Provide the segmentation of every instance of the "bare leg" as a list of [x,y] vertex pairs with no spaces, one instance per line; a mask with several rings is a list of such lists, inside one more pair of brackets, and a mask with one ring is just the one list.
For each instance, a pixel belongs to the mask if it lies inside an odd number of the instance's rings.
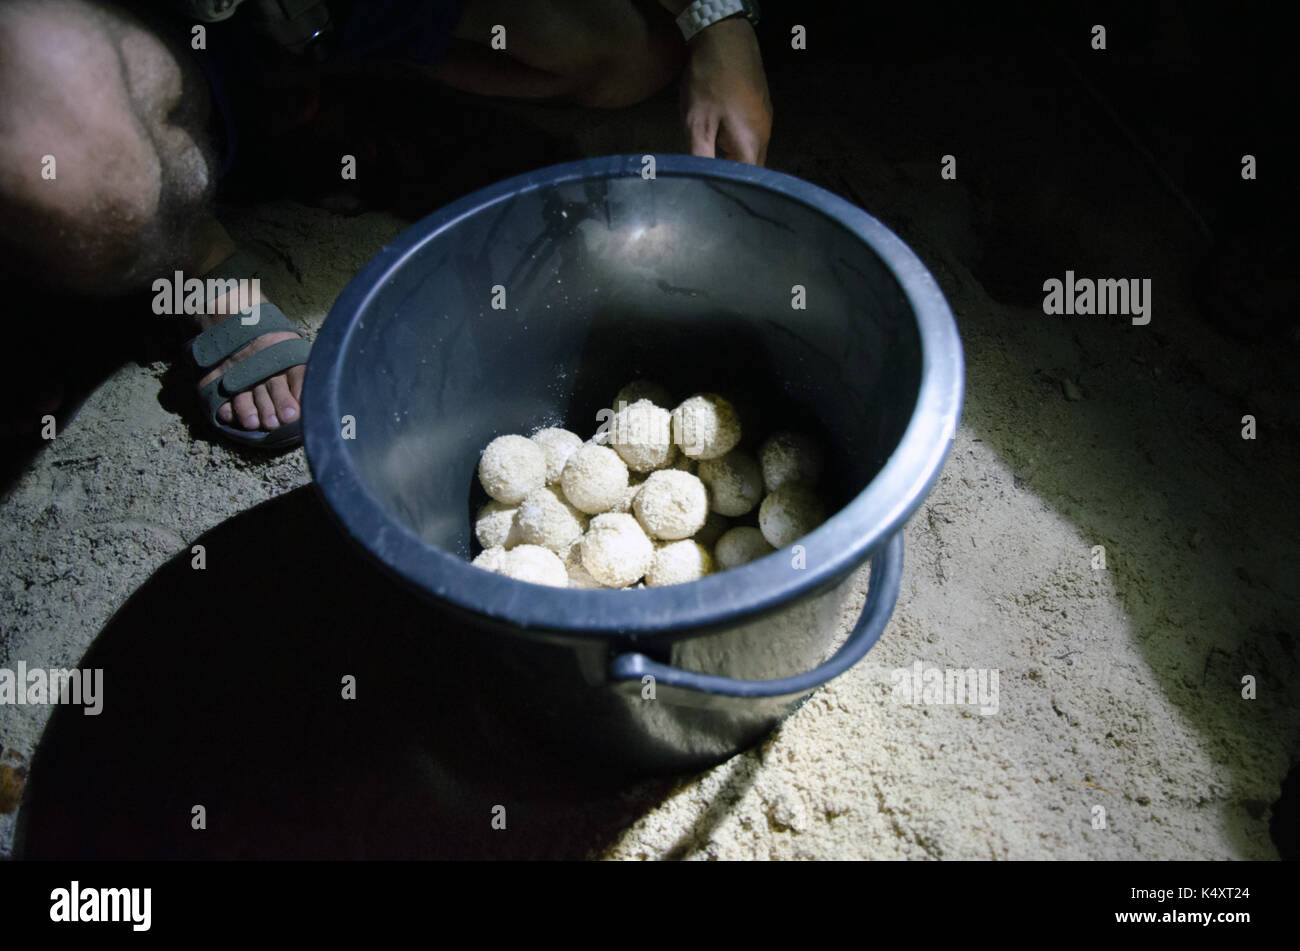
[[[207,117],[206,88],[157,37],[120,10],[80,0],[0,0],[0,216],[5,220],[0,249],[15,272],[32,275],[58,289],[93,297],[110,297],[147,288],[155,277],[180,269],[193,276],[204,273],[234,249],[210,210],[214,168],[203,134]],[[304,367],[296,367],[225,404],[219,414],[226,423],[237,419],[247,428],[272,428],[296,417]],[[266,334],[235,355],[237,360],[292,334]],[[220,318],[198,318],[199,327]]]
[[[523,99],[564,101],[602,108],[616,108],[642,101],[672,82],[685,60],[685,46],[669,15],[656,3],[633,0],[470,0],[454,33],[455,42],[435,71],[436,78],[451,87],[478,94]],[[504,26],[507,46],[502,50],[490,48],[494,28]]]

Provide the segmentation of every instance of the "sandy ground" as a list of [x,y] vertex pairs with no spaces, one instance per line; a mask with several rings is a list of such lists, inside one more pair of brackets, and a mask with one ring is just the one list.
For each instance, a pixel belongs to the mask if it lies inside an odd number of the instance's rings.
[[[907,528],[903,593],[891,624],[867,661],[819,692],[760,747],[701,775],[674,782],[566,786],[563,768],[548,764],[492,790],[425,749],[401,805],[360,795],[336,824],[363,830],[317,852],[246,828],[215,832],[204,846],[170,845],[166,855],[406,854],[388,845],[406,825],[426,831],[507,802],[517,818],[482,854],[662,858],[1273,858],[1268,811],[1297,752],[1295,482],[1294,396],[1286,382],[1287,354],[1230,342],[1199,321],[1186,278],[1198,238],[1180,209],[1100,126],[1068,129],[1045,120],[1018,143],[1031,156],[1035,140],[1057,144],[1050,163],[1027,158],[1014,189],[976,171],[987,156],[962,150],[964,121],[938,96],[918,103],[901,97],[917,77],[885,77],[859,135],[827,137],[837,108],[799,74],[776,80],[778,126],[769,163],[855,199],[900,233],[932,268],[958,316],[969,365],[965,419],[940,482]],[[95,392],[71,426],[41,453],[0,507],[0,665],[75,666],[127,598],[206,531],[310,481],[301,451],[265,463],[204,440],[174,409],[184,397],[161,363],[128,363]],[[289,315],[316,329],[349,276],[404,224],[381,212],[347,218],[281,201],[231,213],[236,238],[279,253],[267,290]],[[1040,282],[1069,268],[1102,276],[1151,276],[1157,291],[1151,325],[1043,316]],[[589,153],[650,150],[676,138],[670,100],[594,119],[555,111],[548,119]],[[891,671],[923,665],[999,671],[998,712],[893,701]],[[0,759],[12,794],[26,777],[50,713],[48,706],[0,709]],[[289,535],[270,539],[278,554],[253,560],[246,584],[274,590],[276,559],[311,559]],[[994,275],[984,256],[1013,240],[1042,247],[1018,276]],[[1133,164],[1129,185],[1093,191],[1088,170],[1101,160]],[[117,819],[87,797],[77,828],[110,827]],[[368,786],[347,764],[365,752],[339,749],[337,785]],[[17,815],[11,801],[0,819],[0,854],[13,850]],[[1012,79],[979,91],[1012,112],[1018,92]],[[939,180],[938,155],[959,154],[958,182]],[[1259,439],[1242,440],[1240,416],[1257,416]],[[109,776],[117,749],[89,751]],[[180,612],[166,637],[195,636]],[[375,812],[397,812],[384,827],[391,839],[375,833]],[[1257,678],[1257,699],[1242,699],[1244,675]],[[163,752],[120,750],[144,763]],[[1105,569],[1093,567],[1097,545],[1105,547]],[[313,794],[290,787],[286,804]]]

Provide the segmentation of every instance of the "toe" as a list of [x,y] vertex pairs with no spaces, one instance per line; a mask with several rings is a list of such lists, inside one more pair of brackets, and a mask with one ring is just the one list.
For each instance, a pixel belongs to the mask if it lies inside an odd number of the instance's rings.
[[233,401],[234,413],[243,427],[248,430],[255,430],[259,428],[260,421],[258,411],[251,392],[244,392],[236,395]]
[[220,405],[217,411],[217,417],[220,422],[228,425],[232,423],[234,418],[234,414],[230,401]]
[[274,406],[276,415],[281,423],[289,423],[297,419],[299,412],[299,405],[292,395],[287,377],[283,374],[272,378],[267,382],[267,388]]
[[269,430],[277,429],[280,424],[276,414],[274,404],[265,384],[259,384],[252,391],[253,398],[260,420],[262,428]]
[[301,397],[306,368],[306,364],[302,364],[290,368],[286,375],[288,380],[290,390],[295,400],[301,402]]

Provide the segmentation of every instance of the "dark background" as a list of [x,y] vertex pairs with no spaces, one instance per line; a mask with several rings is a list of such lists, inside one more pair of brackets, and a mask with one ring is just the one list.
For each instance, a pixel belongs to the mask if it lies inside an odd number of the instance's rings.
[[[1192,305],[1174,317],[1163,311],[1142,346],[1180,354],[1210,392],[1249,396],[1270,410],[1279,438],[1265,464],[1294,471],[1296,330],[1300,311],[1295,269],[1296,53],[1285,7],[1202,3],[973,4],[767,3],[759,31],[777,115],[769,164],[828,188],[869,209],[911,243],[923,230],[872,169],[932,161],[951,152],[974,211],[979,241],[947,250],[968,266],[993,300],[1009,306],[1037,307],[1044,279],[1070,269],[1095,276],[1164,275]],[[312,721],[315,697],[280,698],[294,718],[277,721],[258,749],[230,748],[224,734],[249,735],[266,716],[260,708],[323,634],[341,651],[357,651],[348,606],[336,598],[316,600],[314,622],[263,655],[262,683],[246,682],[239,697],[249,721],[206,719],[191,703],[199,685],[140,682],[115,746],[87,740],[82,719],[57,710],[36,765],[46,773],[23,816],[30,855],[133,854],[174,858],[180,835],[152,825],[157,806],[185,801],[195,783],[218,788],[247,831],[238,841],[203,839],[204,857],[479,856],[491,837],[430,833],[427,788],[447,762],[470,770],[480,797],[524,767],[546,808],[585,818],[593,847],[628,821],[640,797],[599,782],[581,786],[511,746],[512,768],[495,773],[459,745],[484,725],[463,712],[483,695],[452,678],[436,705],[443,718],[437,737],[408,737],[445,755],[439,761],[372,737],[400,737],[403,718],[426,720],[425,684],[394,678],[395,698],[369,721]],[[430,91],[423,107],[435,121],[409,122],[409,98],[383,94],[390,77],[328,87],[321,122],[244,155],[222,198],[236,204],[276,195],[316,202],[337,170],[334,138],[368,131],[393,174],[367,177],[359,207],[390,208],[411,219],[506,175],[577,156],[576,145],[546,119],[488,110],[469,97]],[[86,305],[15,282],[11,306],[59,318],[11,323],[6,351],[28,356],[0,382],[0,405],[17,405],[15,394],[49,378],[63,382],[62,417],[121,361],[170,358],[175,342],[119,331],[140,308],[128,300],[85,317]],[[162,570],[103,634],[82,666],[95,666],[95,653],[141,649],[113,636],[128,623],[166,642],[166,618],[184,609],[183,564]],[[212,631],[166,649],[187,654],[175,666],[224,670],[258,651],[248,632]],[[263,520],[235,520],[217,531],[250,533],[249,551],[273,550],[269,534],[311,531],[320,521],[303,492],[274,502],[285,521],[272,533]],[[18,421],[6,428],[7,483],[40,445]],[[1167,196],[1170,213],[1158,222],[1124,217],[1122,199],[1137,194]],[[289,824],[268,806],[264,793],[281,787],[314,790]],[[1295,854],[1294,804],[1274,807],[1274,837],[1283,856]],[[1216,366],[1215,339],[1244,343],[1250,359]],[[1133,371],[1126,356],[1109,350],[1101,358],[1111,383]],[[1259,180],[1243,184],[1239,164],[1245,152],[1258,156]],[[367,654],[354,662],[374,680],[394,675]],[[809,50],[789,49],[789,27],[807,26]],[[196,719],[190,724],[158,715],[160,700]],[[1092,24],[1107,26],[1107,50],[1090,49]],[[70,349],[51,328],[77,326],[79,346]],[[964,315],[963,334],[979,339],[981,315]],[[356,582],[342,549],[326,562]],[[551,855],[552,841],[531,841],[527,855]],[[279,754],[287,745],[299,752],[287,775]],[[1278,512],[1278,531],[1292,531],[1295,513]],[[401,627],[402,603],[391,603],[391,626]],[[1166,472],[1181,462],[1153,448]],[[457,796],[449,793],[442,816],[455,815]],[[329,553],[332,540],[299,535]],[[298,582],[334,590],[307,572]]]

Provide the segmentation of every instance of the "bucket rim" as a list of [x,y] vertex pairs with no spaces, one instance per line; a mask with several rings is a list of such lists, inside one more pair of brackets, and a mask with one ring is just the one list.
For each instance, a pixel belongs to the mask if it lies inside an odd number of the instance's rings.
[[655,178],[697,178],[766,189],[811,208],[850,232],[873,251],[898,283],[915,318],[921,353],[920,385],[907,427],[884,465],[868,485],[822,525],[795,543],[805,548],[802,570],[792,566],[790,545],[751,563],[686,584],[633,591],[564,589],[524,582],[488,572],[425,540],[388,512],[364,485],[346,450],[340,427],[339,380],[349,339],[379,291],[423,246],[460,222],[497,204],[542,187],[642,174],[643,155],[616,155],[565,162],[515,176],[469,194],[420,219],[385,246],[353,277],[335,302],[312,346],[301,399],[307,463],[332,515],[351,538],[389,570],[427,595],[521,630],[584,639],[617,636],[633,639],[674,638],[695,629],[724,627],[806,597],[857,568],[910,518],[938,477],[959,425],[964,389],[964,361],[955,319],[935,279],[917,256],[899,237],[866,211],[816,185],[782,172],[719,159],[655,152]]

